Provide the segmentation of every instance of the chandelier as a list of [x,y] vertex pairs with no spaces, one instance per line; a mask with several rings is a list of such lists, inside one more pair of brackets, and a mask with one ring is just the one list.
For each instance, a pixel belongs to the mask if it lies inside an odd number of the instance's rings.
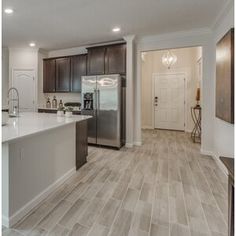
[[170,69],[170,67],[174,65],[177,61],[177,56],[174,54],[169,50],[162,56],[162,64],[165,66],[169,69]]

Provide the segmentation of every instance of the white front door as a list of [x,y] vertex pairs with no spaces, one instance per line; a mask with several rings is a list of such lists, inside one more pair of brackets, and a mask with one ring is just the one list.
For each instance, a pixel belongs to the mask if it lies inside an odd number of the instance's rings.
[[158,75],[153,75],[154,81],[154,123],[155,128],[162,129],[179,130],[184,131],[185,121],[185,78],[184,74],[170,74]]
[[13,87],[17,88],[17,89],[19,93],[19,107],[20,111],[34,111],[35,105],[35,75],[34,70],[13,70],[13,84],[12,82]]

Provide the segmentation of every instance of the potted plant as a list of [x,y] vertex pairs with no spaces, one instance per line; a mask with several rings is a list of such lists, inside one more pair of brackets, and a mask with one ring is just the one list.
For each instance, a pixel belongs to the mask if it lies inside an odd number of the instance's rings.
[[58,107],[57,114],[57,116],[64,116],[64,107]]
[[69,106],[65,108],[65,112],[66,110],[65,115],[67,117],[71,117],[73,113],[72,114],[73,109],[74,108]]

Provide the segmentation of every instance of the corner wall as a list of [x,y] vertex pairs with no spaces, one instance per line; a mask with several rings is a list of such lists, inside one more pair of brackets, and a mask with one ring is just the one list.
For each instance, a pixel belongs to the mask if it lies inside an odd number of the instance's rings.
[[[234,125],[226,122],[215,117],[215,102],[214,105],[214,148],[213,153],[216,157],[223,156],[230,157],[234,157]],[[214,68],[217,68],[216,67],[216,53],[215,55],[216,49],[216,45],[219,40],[227,33],[230,28],[234,27],[234,7],[233,0],[231,4],[229,7],[228,13],[225,15],[218,21],[217,26],[214,30],[213,35],[214,58]],[[214,81],[214,91],[215,91],[216,81],[216,70],[214,69],[213,75]],[[214,93],[214,99],[215,97],[215,92]]]

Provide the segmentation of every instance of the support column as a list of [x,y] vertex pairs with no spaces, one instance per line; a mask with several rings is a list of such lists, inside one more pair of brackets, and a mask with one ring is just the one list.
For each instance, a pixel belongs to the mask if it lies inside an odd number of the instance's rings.
[[126,47],[126,95],[126,147],[133,147],[134,131],[134,80],[133,78],[134,74],[133,61],[134,45],[134,40],[135,36],[133,35],[130,35],[123,37],[127,44]]

